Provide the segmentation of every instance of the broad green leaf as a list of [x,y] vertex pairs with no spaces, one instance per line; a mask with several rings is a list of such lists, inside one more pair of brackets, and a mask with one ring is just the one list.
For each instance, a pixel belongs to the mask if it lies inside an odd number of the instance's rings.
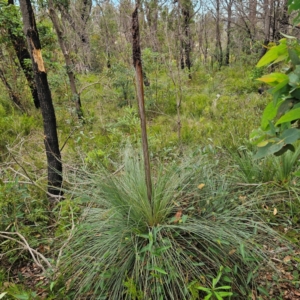
[[265,139],[266,139],[266,135],[264,131],[263,132],[261,128],[260,128],[253,130],[250,134],[250,140],[252,144],[256,145]]
[[289,79],[288,75],[281,73],[272,73],[262,76],[263,77],[256,79],[258,80],[266,83],[269,84],[278,82],[278,83],[282,82],[289,81]]
[[273,102],[270,102],[266,107],[264,110],[262,117],[261,124],[261,128],[265,131],[269,124],[269,121],[274,119],[276,117],[278,109],[281,103],[282,102],[277,103],[277,104],[275,107]]
[[281,138],[285,145],[286,144],[291,144],[295,142],[296,140],[300,139],[300,130],[296,128],[289,128],[283,132],[279,138],[280,140]]
[[7,293],[8,292],[4,292],[0,294],[0,299],[2,299]]
[[293,87],[297,87],[299,84],[299,78],[298,74],[297,74],[294,72],[293,72],[288,75],[289,77],[289,85]]
[[279,57],[278,55],[278,58],[273,62],[274,64],[279,62],[281,61],[284,61],[285,60],[289,57],[287,53],[283,53],[285,54],[281,54]]
[[300,108],[295,108],[297,109],[293,109],[288,112],[284,115],[276,122],[275,126],[279,126],[278,125],[286,122],[290,122],[295,120],[300,119]]
[[253,159],[260,159],[268,155],[273,154],[276,152],[277,152],[284,146],[284,142],[282,140],[275,143],[269,143],[264,147],[260,147],[257,152],[253,157]]
[[295,101],[294,99],[287,99],[282,102],[281,103],[278,109],[277,113],[277,117],[281,117],[284,113],[292,108],[293,108]]
[[[278,130],[279,129],[275,127],[273,123],[274,122],[269,121],[269,125],[271,136],[276,136]],[[271,139],[270,142],[272,142]]]
[[276,48],[277,47],[273,47],[260,59],[256,66],[257,67],[262,67],[272,62],[278,58],[278,52]]
[[293,152],[295,152],[295,148],[292,144],[289,144],[285,145],[282,149],[277,152],[274,153],[275,156],[280,156],[289,150]]
[[290,48],[289,47],[288,51],[291,61],[293,65],[299,65],[300,63],[300,61],[299,57],[297,53],[294,49]]
[[290,92],[291,95],[297,99],[300,100],[300,88],[298,88],[294,89],[294,90]]
[[274,84],[272,88],[268,90],[268,92],[274,95],[276,92],[281,91],[282,94],[283,87],[287,86],[289,82],[289,78],[290,77],[286,76],[286,79],[281,81],[281,82],[274,86]]
[[265,140],[257,144],[257,147],[262,147],[266,146],[269,142],[268,140]]

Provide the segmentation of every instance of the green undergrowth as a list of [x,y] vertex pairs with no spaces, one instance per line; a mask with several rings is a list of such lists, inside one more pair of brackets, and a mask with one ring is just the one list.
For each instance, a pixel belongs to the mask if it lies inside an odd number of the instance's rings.
[[78,227],[69,245],[60,267],[64,277],[70,278],[70,292],[74,292],[74,299],[81,299],[85,297],[92,299],[117,299],[121,297],[127,299],[204,299],[204,291],[201,287],[208,289],[216,288],[214,279],[218,276],[220,268],[224,270],[220,278],[219,287],[228,286],[235,299],[246,299],[256,288],[258,271],[261,265],[272,270],[267,249],[276,249],[284,240],[261,219],[255,198],[243,201],[243,191],[237,188],[225,171],[221,172],[217,163],[208,162],[206,154],[197,156],[197,160],[192,163],[185,163],[180,167],[171,164],[168,168],[162,168],[156,172],[152,188],[152,203],[149,202],[144,181],[144,172],[137,155],[133,152],[126,153],[124,167],[116,176],[109,175],[102,169],[95,173],[89,175],[89,182],[84,181],[87,186],[84,193],[78,190],[73,193],[92,204],[84,211],[85,218]]
[[[1,151],[0,190],[1,231],[18,232],[26,238],[30,246],[41,251],[54,267],[63,246],[64,259],[59,258],[59,268],[56,274],[52,273],[40,287],[47,294],[46,299],[196,299],[202,299],[214,289],[233,294],[232,299],[246,299],[249,294],[257,292],[260,285],[259,266],[264,265],[276,273],[270,263],[268,251],[286,244],[277,233],[283,234],[294,245],[299,245],[299,178],[295,175],[299,167],[299,151],[289,152],[280,157],[270,156],[260,160],[253,160],[253,148],[249,143],[249,134],[260,124],[260,116],[270,96],[257,94],[258,83],[253,80],[265,70],[250,70],[241,65],[225,67],[218,71],[194,66],[191,81],[182,70],[173,69],[173,73],[148,49],[144,62],[149,85],[145,87],[145,101],[148,124],[149,145],[153,176],[153,207],[148,203],[144,181],[143,169],[137,160],[138,154],[130,149],[124,163],[122,150],[130,143],[133,149],[140,149],[140,125],[135,96],[133,68],[118,62],[111,70],[104,68],[101,74],[88,73],[77,76],[84,114],[84,122],[78,121],[64,70],[59,65],[53,66],[49,76],[57,118],[57,125],[64,168],[65,199],[51,212],[45,194],[47,177],[44,151],[42,121],[39,111],[33,108],[22,114],[10,105],[4,96],[0,101],[0,147]],[[21,283],[8,288],[0,285],[0,294],[5,291],[12,294],[23,291],[30,298],[33,290],[24,279],[16,279],[12,271],[33,260],[27,250],[18,250],[18,242],[2,237],[0,241],[0,252],[5,254],[1,263],[0,282]],[[180,131],[178,127],[177,100],[182,102],[179,109]],[[69,242],[74,226],[75,237]]]

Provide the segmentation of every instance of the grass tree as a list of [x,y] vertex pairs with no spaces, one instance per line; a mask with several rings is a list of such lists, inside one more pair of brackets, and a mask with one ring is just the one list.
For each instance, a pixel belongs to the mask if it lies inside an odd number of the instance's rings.
[[234,185],[216,162],[210,164],[206,155],[199,155],[197,159],[179,166],[174,164],[166,167],[162,164],[155,173],[155,177],[151,178],[148,148],[144,102],[141,55],[139,43],[138,10],[137,4],[132,16],[133,48],[133,59],[136,72],[136,84],[142,133],[143,159],[131,149],[127,149],[124,156],[124,170],[110,175],[103,167],[93,174],[82,174],[85,179],[80,186],[80,190],[74,191],[78,198],[93,203],[85,212],[85,217],[75,232],[61,265],[61,273],[70,278],[68,285],[74,292],[74,299],[184,299],[199,299],[231,296],[245,299],[251,295],[257,279],[259,267],[263,264],[265,269],[273,267],[269,261],[269,249],[274,250],[277,246],[280,236],[266,225],[257,214],[255,201],[243,201]]
[[152,192],[151,175],[149,154],[147,134],[146,118],[144,101],[143,76],[142,64],[140,42],[139,23],[138,14],[138,10],[139,6],[137,3],[135,9],[132,15],[132,36],[133,64],[135,69],[136,75],[136,84],[137,96],[139,111],[141,125],[142,141],[143,154],[144,158],[145,174],[145,178],[146,182],[148,199],[151,204]]
[[264,270],[270,268],[269,255],[277,246],[280,237],[258,217],[255,199],[243,202],[235,186],[225,174],[220,174],[218,166],[208,162],[208,157],[204,155],[191,163],[178,166],[161,167],[157,172],[152,184],[152,203],[148,199],[144,168],[139,156],[130,149],[125,155],[123,173],[113,176],[101,169],[92,176],[83,175],[83,178],[90,178],[89,184],[78,192],[77,197],[93,202],[91,208],[86,210],[85,218],[75,233],[61,267],[62,273],[70,278],[70,287],[74,292],[74,299],[85,297],[92,299],[203,299],[207,291],[225,291],[245,300],[254,289],[260,265],[264,265]]

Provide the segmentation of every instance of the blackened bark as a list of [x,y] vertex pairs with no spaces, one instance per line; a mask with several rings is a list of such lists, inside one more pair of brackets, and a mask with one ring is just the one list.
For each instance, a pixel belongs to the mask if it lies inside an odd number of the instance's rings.
[[191,49],[190,29],[190,5],[192,4],[188,3],[184,3],[182,6],[182,12],[184,24],[184,33],[183,46],[185,58],[185,66],[187,67],[189,75],[189,79],[191,79],[191,67],[192,65],[190,57]]
[[234,1],[230,0],[227,3],[227,13],[228,17],[227,22],[227,42],[225,58],[225,65],[227,65],[228,66],[230,62],[230,53],[231,35],[231,30],[232,6],[233,2]]
[[47,77],[41,52],[41,46],[34,15],[30,0],[20,0],[20,4],[23,20],[24,28],[24,32],[27,39],[28,47],[30,52],[38,93],[43,120],[44,130],[44,141],[47,159],[48,169],[48,198],[51,203],[55,202],[58,196],[62,194],[61,190],[62,184],[62,167],[61,156],[59,148],[56,126],[56,120],[55,113],[52,101],[51,92],[48,84]]
[[[34,78],[33,73],[32,67],[25,63],[26,59],[31,59],[30,55],[26,46],[26,42],[23,36],[17,35],[15,35],[11,29],[12,28],[8,28],[8,33],[13,46],[17,56],[19,62],[23,71],[29,86],[34,103],[35,107],[39,109],[40,105],[36,86]],[[8,0],[8,5],[14,5],[14,0]]]
[[141,127],[142,135],[142,143],[144,159],[145,175],[146,184],[147,190],[147,194],[150,205],[152,202],[152,185],[151,181],[150,160],[149,155],[147,134],[146,119],[144,100],[143,77],[142,62],[141,58],[140,37],[139,31],[138,8],[137,4],[132,16],[132,43],[133,59],[133,63],[136,73],[136,81],[137,95],[139,111]]

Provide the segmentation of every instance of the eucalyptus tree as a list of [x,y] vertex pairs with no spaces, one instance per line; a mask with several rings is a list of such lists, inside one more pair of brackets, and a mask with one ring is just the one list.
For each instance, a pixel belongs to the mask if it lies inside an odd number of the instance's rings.
[[40,104],[43,119],[44,133],[44,141],[47,159],[48,169],[48,199],[53,204],[61,194],[62,180],[62,164],[57,133],[56,118],[52,100],[51,92],[48,83],[47,76],[41,51],[41,45],[39,35],[36,24],[35,17],[30,0],[20,0],[20,5],[23,21],[23,28],[27,41],[32,63]]

